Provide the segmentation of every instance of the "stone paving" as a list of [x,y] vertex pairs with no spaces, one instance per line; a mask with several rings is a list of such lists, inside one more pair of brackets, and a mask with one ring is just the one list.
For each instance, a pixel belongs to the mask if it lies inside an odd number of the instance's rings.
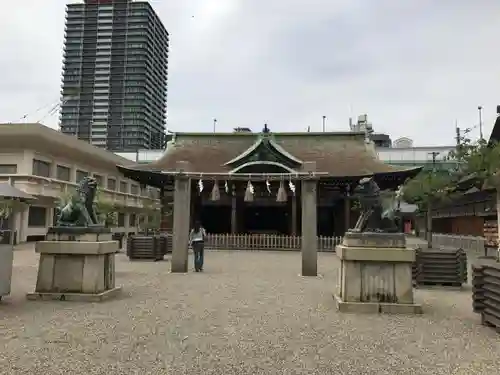
[[500,337],[490,329],[481,326],[477,315],[472,313],[470,291],[417,290],[417,300],[424,304],[425,315],[416,317],[398,316],[350,315],[336,313],[332,297],[338,264],[334,254],[319,254],[319,278],[299,278],[300,253],[270,252],[207,252],[205,273],[169,274],[170,262],[131,262],[122,254],[118,255],[117,282],[124,287],[124,293],[119,299],[98,304],[62,302],[31,302],[25,300],[25,294],[33,290],[36,278],[37,257],[29,247],[16,251],[13,295],[0,303],[0,374],[145,374],[357,374],[474,374],[489,375],[498,374],[500,366]]

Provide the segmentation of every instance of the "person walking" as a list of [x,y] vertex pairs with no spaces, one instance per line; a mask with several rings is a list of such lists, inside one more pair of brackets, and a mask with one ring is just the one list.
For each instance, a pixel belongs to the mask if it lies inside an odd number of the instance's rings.
[[193,228],[190,233],[189,239],[193,250],[194,256],[194,261],[195,271],[198,272],[203,271],[204,255],[204,241],[206,236],[206,232],[199,221],[196,221]]

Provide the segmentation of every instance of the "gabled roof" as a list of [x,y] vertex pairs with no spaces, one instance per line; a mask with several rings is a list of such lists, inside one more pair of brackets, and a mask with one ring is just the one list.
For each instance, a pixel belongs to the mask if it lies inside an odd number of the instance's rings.
[[[297,162],[299,173],[303,162],[316,162],[316,172],[324,172],[331,176],[360,176],[372,174],[384,174],[419,169],[421,168],[405,168],[389,165],[379,160],[372,144],[365,142],[365,133],[349,132],[337,132],[333,133],[272,133],[272,146],[282,154]],[[174,171],[179,161],[189,162],[191,171],[202,173],[229,173],[232,169],[231,164],[247,156],[257,149],[262,142],[259,138],[261,134],[249,133],[177,133],[168,145],[165,153],[160,159],[148,164],[137,164],[128,168],[138,170],[161,171]]]
[[283,147],[276,143],[271,136],[267,135],[263,135],[258,138],[253,145],[237,156],[224,164],[226,166],[234,166],[245,162],[247,158],[261,148],[269,148],[280,154],[283,158],[287,160],[293,164],[302,165],[304,161],[302,161],[286,151]]

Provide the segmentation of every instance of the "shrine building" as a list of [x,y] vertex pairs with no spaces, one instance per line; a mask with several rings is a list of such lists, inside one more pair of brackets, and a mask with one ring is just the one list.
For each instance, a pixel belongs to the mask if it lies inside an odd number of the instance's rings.
[[[176,179],[181,176],[189,180],[189,203],[184,207],[190,207],[189,221],[199,220],[209,233],[259,233],[293,235],[302,235],[302,211],[315,204],[317,209],[311,208],[316,214],[316,235],[339,236],[356,223],[357,214],[351,194],[360,179],[369,176],[373,177],[382,190],[396,188],[420,172],[421,167],[406,168],[388,165],[379,160],[373,143],[367,140],[364,132],[308,132],[272,133],[266,125],[262,132],[206,133],[175,133],[162,157],[152,163],[121,166],[117,167],[123,175],[142,184],[160,188],[162,205],[162,231],[171,231],[173,227],[173,204]],[[304,181],[309,181],[312,199],[302,203]]]

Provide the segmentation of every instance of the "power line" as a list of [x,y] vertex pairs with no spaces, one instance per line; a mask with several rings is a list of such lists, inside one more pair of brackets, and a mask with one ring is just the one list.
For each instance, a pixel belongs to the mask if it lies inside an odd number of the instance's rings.
[[54,101],[51,101],[51,102],[40,107],[34,111],[29,113],[26,113],[17,120],[13,122],[20,122],[27,119],[27,118],[36,114],[42,110],[45,109],[50,106],[53,106]]
[[45,119],[48,117],[53,116],[59,109],[63,103],[58,103],[54,105],[53,105],[49,111],[49,112],[45,114],[42,118],[37,121],[39,123],[40,123]]

